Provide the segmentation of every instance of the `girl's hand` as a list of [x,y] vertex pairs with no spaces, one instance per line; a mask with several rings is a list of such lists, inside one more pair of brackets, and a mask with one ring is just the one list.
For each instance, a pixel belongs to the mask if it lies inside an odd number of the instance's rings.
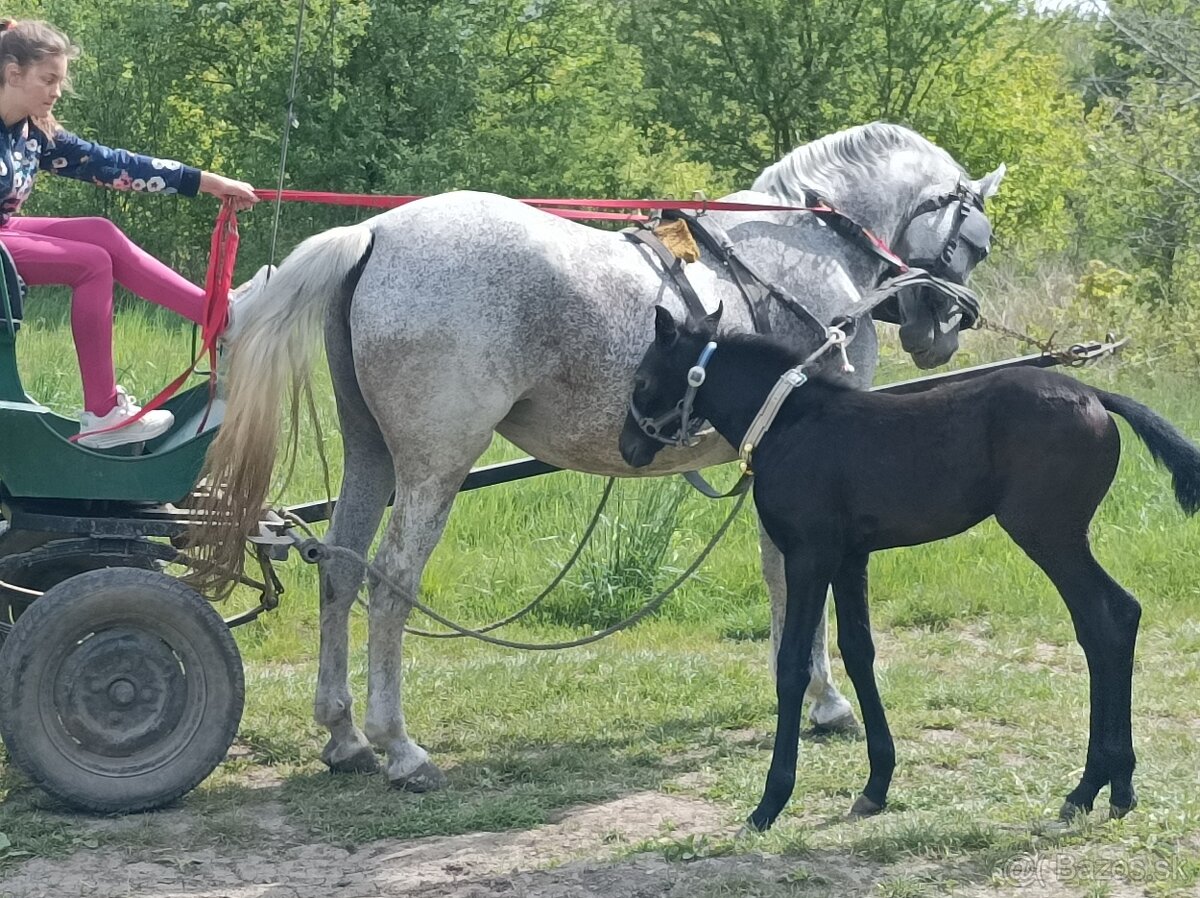
[[250,207],[259,201],[255,194],[252,185],[246,182],[234,180],[214,173],[205,171],[201,173],[199,192],[209,194],[222,200],[228,199],[232,201],[234,208],[239,211]]

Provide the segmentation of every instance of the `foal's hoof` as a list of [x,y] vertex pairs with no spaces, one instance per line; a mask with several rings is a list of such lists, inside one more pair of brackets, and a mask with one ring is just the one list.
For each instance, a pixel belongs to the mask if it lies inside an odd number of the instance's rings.
[[848,816],[853,819],[860,819],[876,815],[880,813],[884,810],[884,805],[877,803],[870,799],[864,794],[860,794],[853,805]]
[[1133,798],[1130,804],[1122,806],[1110,804],[1110,819],[1121,819],[1134,810],[1138,804],[1137,799]]
[[1071,823],[1083,818],[1091,812],[1092,808],[1076,804],[1070,801],[1065,801],[1060,809],[1058,817],[1061,822],[1066,823]]
[[328,746],[322,758],[332,773],[343,774],[374,774],[379,772],[380,768],[379,760],[371,747],[367,746],[358,750],[346,758],[339,760],[334,760],[328,753]]
[[818,739],[836,736],[859,740],[864,739],[864,732],[860,724],[852,711],[847,711],[841,715],[825,723],[812,722],[812,726],[804,734],[807,739]]
[[737,833],[736,838],[745,838],[759,835],[769,830],[773,821],[765,818],[756,820],[756,812],[748,817]]
[[765,831],[758,828],[748,819],[739,829],[734,837],[738,840],[752,838],[760,835]]
[[390,781],[392,788],[415,793],[422,793],[440,790],[446,786],[447,780],[442,771],[431,762],[426,761],[408,775],[395,778]]

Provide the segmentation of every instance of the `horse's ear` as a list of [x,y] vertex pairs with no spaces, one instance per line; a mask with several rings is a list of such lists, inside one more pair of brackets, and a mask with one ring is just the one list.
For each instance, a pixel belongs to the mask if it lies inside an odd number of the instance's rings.
[[972,187],[978,196],[985,200],[996,194],[1000,183],[1006,172],[1006,165],[1001,163],[999,167],[982,178],[972,183]]
[[712,313],[705,317],[703,323],[705,327],[711,334],[715,335],[723,312],[723,301],[718,303],[716,310]]
[[655,330],[657,342],[665,347],[669,347],[674,344],[678,331],[675,320],[663,306],[659,305],[655,307]]

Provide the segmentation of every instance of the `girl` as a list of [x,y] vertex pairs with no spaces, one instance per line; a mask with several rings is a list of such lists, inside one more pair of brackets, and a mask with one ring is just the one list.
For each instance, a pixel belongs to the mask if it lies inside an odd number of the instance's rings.
[[141,410],[115,381],[112,353],[113,286],[115,281],[145,299],[165,307],[198,324],[202,319],[205,292],[145,252],[106,219],[14,217],[31,192],[38,169],[113,188],[194,196],[201,192],[232,201],[239,210],[258,202],[251,185],[169,160],[154,158],[96,144],[61,129],[52,113],[68,82],[68,64],[80,51],[63,33],[47,23],[34,20],[0,21],[0,116],[5,134],[0,143],[0,241],[9,251],[22,278],[30,285],[62,284],[72,287],[71,324],[83,384],[84,402],[79,443],[95,449],[149,440],[166,432],[174,422],[170,411],[152,410],[137,422],[120,426]]

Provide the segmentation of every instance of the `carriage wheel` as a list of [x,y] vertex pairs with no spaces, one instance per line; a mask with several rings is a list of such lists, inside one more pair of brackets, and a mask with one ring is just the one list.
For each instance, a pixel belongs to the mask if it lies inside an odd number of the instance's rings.
[[236,644],[221,617],[198,592],[164,574],[130,568],[110,568],[77,575],[51,588],[22,614],[0,650],[0,732],[11,758],[36,784],[68,804],[90,811],[124,813],[161,807],[188,792],[207,777],[228,752],[240,721],[244,698],[243,672]]
[[[44,593],[52,587],[80,573],[112,567],[127,567],[156,570],[161,568],[162,562],[152,550],[155,546],[147,540],[112,540],[112,548],[102,548],[93,540],[60,533],[0,529],[0,580],[28,590]],[[38,597],[27,592],[0,586],[0,624],[13,624]],[[131,550],[144,546],[147,550],[143,555]]]

